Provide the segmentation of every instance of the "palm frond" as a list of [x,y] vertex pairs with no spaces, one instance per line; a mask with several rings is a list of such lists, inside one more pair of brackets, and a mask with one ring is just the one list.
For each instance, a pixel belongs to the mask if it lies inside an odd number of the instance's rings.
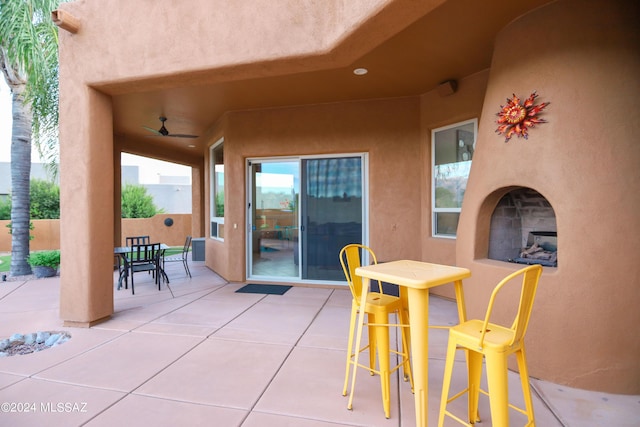
[[0,65],[10,87],[24,84],[23,103],[32,110],[33,118],[32,128],[34,143],[40,152],[47,158],[58,151],[57,133],[58,121],[58,29],[50,18],[51,14],[63,0],[0,0]]

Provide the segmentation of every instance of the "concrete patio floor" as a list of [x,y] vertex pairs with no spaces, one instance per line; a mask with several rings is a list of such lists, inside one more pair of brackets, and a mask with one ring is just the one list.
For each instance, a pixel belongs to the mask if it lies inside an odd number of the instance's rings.
[[[59,317],[59,278],[22,281],[0,282],[0,340],[17,333],[66,330],[73,336],[64,344],[36,353],[0,358],[0,426],[150,426],[197,425],[258,427],[415,426],[414,400],[408,383],[393,379],[391,419],[384,419],[378,378],[359,371],[353,411],[346,410],[347,398],[341,396],[351,296],[347,289],[294,287],[282,296],[234,293],[243,284],[229,284],[199,262],[190,263],[193,278],[186,277],[180,262],[169,265],[170,286],[158,291],[149,275],[137,273],[135,297],[129,290],[115,291],[115,313],[111,319],[90,329],[64,328]],[[640,397],[590,392],[532,379],[537,426],[640,426]],[[437,425],[447,330],[430,330],[429,424]],[[431,323],[451,324],[456,321],[455,303],[435,297],[431,298]],[[454,388],[465,383],[464,361],[461,356],[454,372]],[[518,376],[510,372],[510,389],[516,404],[520,399]],[[481,395],[482,426],[490,426],[488,399]],[[513,425],[523,425],[523,415],[512,414]]]

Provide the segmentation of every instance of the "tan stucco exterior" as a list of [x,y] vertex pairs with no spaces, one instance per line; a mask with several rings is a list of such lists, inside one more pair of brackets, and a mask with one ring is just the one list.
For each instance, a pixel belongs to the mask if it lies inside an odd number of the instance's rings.
[[[209,147],[224,137],[225,167],[225,242],[206,238],[206,265],[229,281],[246,280],[246,159],[253,157],[367,152],[369,163],[369,242],[381,261],[405,258],[469,267],[473,276],[465,282],[469,315],[482,316],[492,285],[518,266],[487,259],[488,223],[498,199],[512,187],[531,187],[547,198],[556,212],[561,259],[558,268],[545,268],[527,340],[531,375],[575,387],[619,393],[640,393],[640,343],[637,339],[640,269],[633,250],[640,231],[640,147],[637,143],[640,53],[633,6],[623,1],[557,1],[538,8],[533,0],[527,13],[504,26],[495,39],[490,67],[457,76],[457,93],[442,97],[434,84],[415,94],[344,99],[304,104],[251,104],[251,108],[229,108],[200,130],[197,150],[144,138],[122,124],[144,107],[135,95],[147,91],[151,100],[172,96],[174,88],[196,93],[202,85],[230,81],[225,88],[240,100],[246,92],[268,90],[256,83],[262,78],[273,78],[274,92],[300,81],[307,73],[344,68],[423,15],[448,13],[458,1],[406,1],[402,0],[302,2],[292,1],[224,2],[211,14],[208,1],[192,1],[187,9],[170,2],[114,0],[108,3],[89,0],[62,5],[82,23],[78,34],[60,33],[62,252],[85,252],[91,263],[61,266],[61,317],[69,325],[90,326],[113,313],[112,247],[121,234],[117,202],[119,198],[119,152],[125,151],[190,165],[194,172],[192,235],[209,236]],[[456,240],[431,237],[431,129],[474,118],[479,119],[479,132]],[[550,105],[543,116],[549,121],[531,130],[529,140],[514,138],[508,143],[495,133],[495,113],[514,92],[524,98],[535,89]],[[204,123],[205,107],[221,100],[194,98],[180,107],[196,123]],[[445,288],[438,293],[451,297],[453,290]],[[275,29],[287,28],[286,37]]]
[[[640,157],[638,107],[640,64],[637,24],[624,7],[576,7],[579,2],[557,2],[521,18],[503,30],[497,40],[479,130],[472,170],[466,194],[456,247],[457,263],[473,270],[473,277],[466,282],[469,298],[474,302],[470,310],[472,316],[480,316],[489,285],[513,269],[508,264],[487,260],[489,217],[501,196],[513,185],[534,188],[552,204],[556,215],[560,258],[558,269],[545,269],[538,293],[527,343],[532,375],[582,388],[638,392],[640,341],[628,335],[636,335],[639,313],[634,307],[640,302],[638,257],[633,255],[640,230]],[[495,135],[495,114],[513,92],[526,97],[533,89],[551,103],[545,116],[549,122],[531,129],[529,140],[514,139],[507,143]],[[543,36],[527,54],[513,47],[526,45],[534,33]]]

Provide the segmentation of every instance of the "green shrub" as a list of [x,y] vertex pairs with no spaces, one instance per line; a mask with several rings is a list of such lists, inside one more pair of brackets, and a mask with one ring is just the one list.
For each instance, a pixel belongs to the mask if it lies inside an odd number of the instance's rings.
[[11,218],[11,201],[10,197],[0,197],[0,220],[10,220]]
[[147,193],[147,189],[141,185],[127,184],[122,188],[121,197],[121,218],[148,218],[152,217],[158,213],[163,213],[162,209],[157,208],[151,195]]
[[[59,219],[60,215],[60,191],[58,185],[49,181],[37,179],[31,179],[30,184],[30,219]],[[0,220],[11,220],[11,208],[12,204],[10,195],[5,197],[0,197]]]
[[49,181],[37,179],[31,179],[30,184],[30,215],[31,219],[60,219],[60,190],[58,185]]
[[32,267],[37,266],[42,266],[54,268],[58,267],[60,263],[60,250],[51,250],[49,251],[40,251],[31,253],[27,258],[27,261]]

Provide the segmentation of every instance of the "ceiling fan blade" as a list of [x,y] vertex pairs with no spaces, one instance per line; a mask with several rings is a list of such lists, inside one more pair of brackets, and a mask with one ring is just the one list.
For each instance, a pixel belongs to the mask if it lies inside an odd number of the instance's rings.
[[155,135],[152,136],[163,136],[158,130],[154,129],[151,128],[146,126],[142,126],[142,127],[150,132],[154,133]]
[[165,136],[180,138],[198,138],[198,136],[197,135],[181,134],[169,134]]
[[158,130],[145,126],[141,126],[145,129],[154,134],[155,135],[146,135],[149,136],[171,137],[182,138],[198,138],[198,135],[182,134],[171,134],[166,128],[164,123],[168,120],[164,116],[159,117],[161,124],[161,128]]

